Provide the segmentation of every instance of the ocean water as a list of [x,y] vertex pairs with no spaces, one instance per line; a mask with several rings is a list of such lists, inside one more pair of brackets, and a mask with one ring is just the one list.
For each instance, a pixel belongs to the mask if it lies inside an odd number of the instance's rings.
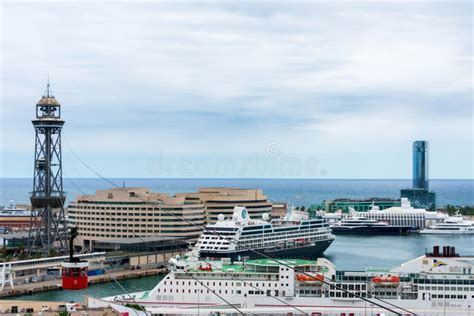
[[[144,186],[149,188],[153,191],[170,193],[195,191],[200,187],[220,186],[244,188],[262,188],[272,201],[287,202],[294,206],[308,206],[315,203],[319,203],[325,199],[342,198],[364,198],[377,197],[400,198],[400,189],[411,187],[411,180],[347,180],[315,179],[110,179],[114,184],[121,186]],[[442,206],[449,204],[454,205],[474,205],[474,180],[430,180],[430,189],[437,193],[437,205]],[[28,203],[28,193],[32,188],[32,179],[0,179],[0,205],[7,205],[11,199],[18,203]],[[101,179],[82,178],[78,179],[64,178],[64,187],[69,201],[79,194],[93,194],[96,189],[103,189],[112,188],[111,184]]]

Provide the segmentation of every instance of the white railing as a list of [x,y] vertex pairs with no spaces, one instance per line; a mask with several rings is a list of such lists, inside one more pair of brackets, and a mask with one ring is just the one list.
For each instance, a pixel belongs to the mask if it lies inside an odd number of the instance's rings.
[[[68,259],[69,259],[69,256],[57,256],[59,257],[54,257],[35,259],[22,260],[18,261],[13,261],[2,263],[0,263],[0,270],[6,265],[12,268],[10,270],[21,270],[33,268],[39,266],[55,266]],[[89,261],[99,261],[104,260],[105,252],[93,252],[95,253],[79,254],[74,256],[75,258],[84,259],[89,259]]]

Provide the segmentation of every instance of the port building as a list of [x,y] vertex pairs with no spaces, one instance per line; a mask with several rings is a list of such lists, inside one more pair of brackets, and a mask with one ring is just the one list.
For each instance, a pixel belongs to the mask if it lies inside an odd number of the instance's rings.
[[381,210],[389,208],[394,207],[400,206],[400,199],[383,198],[373,197],[371,198],[361,199],[339,198],[331,200],[325,200],[319,205],[313,205],[309,208],[312,210],[323,210],[326,212],[335,212],[340,210],[345,213],[349,212],[350,208],[361,212],[371,210],[375,205]]
[[204,205],[197,200],[195,204],[187,201],[184,196],[170,196],[166,194],[150,192],[148,188],[115,188],[107,190],[97,190],[95,195],[85,195],[77,196],[76,200],[68,206],[68,218],[71,224],[77,226],[79,235],[78,239],[81,247],[86,249],[117,250],[132,246],[129,242],[144,243],[143,238],[148,243],[152,243],[161,247],[178,239],[190,239],[197,238],[201,232],[200,226],[204,225]]
[[415,230],[425,228],[441,222],[446,219],[448,215],[439,212],[427,211],[426,209],[413,207],[409,200],[406,198],[401,198],[400,205],[397,205],[383,209],[373,204],[370,210],[358,210],[350,206],[348,212],[343,212],[341,208],[334,212],[328,212],[314,209],[315,207],[310,209],[310,216],[321,216],[331,222],[336,222],[344,218],[358,217],[362,217],[367,219],[385,222],[390,225],[410,227]]
[[192,241],[198,238],[204,225],[216,222],[218,214],[223,214],[227,217],[231,217],[235,206],[245,206],[252,218],[260,218],[265,213],[272,213],[272,204],[261,190],[255,189],[223,188],[200,188],[198,192],[186,193],[179,193],[173,196],[163,193],[152,192],[146,187],[129,188],[115,188],[107,190],[97,190],[95,195],[80,195],[68,206],[68,219],[71,225],[77,226],[79,235],[76,244],[77,248],[98,251],[136,251],[167,250],[178,247],[186,247],[188,241]]
[[446,219],[447,215],[425,210],[427,209],[413,207],[407,198],[401,198],[401,206],[395,206],[382,210],[375,206],[370,211],[358,212],[356,211],[351,213],[352,216],[363,217],[374,220],[386,222],[390,225],[403,226],[408,226],[414,229],[423,229],[428,226],[431,226]]
[[[235,206],[241,206],[246,208],[251,218],[261,218],[264,213],[270,214],[272,211],[272,202],[269,201],[267,196],[259,189],[247,189],[220,187],[214,187],[210,188],[201,188],[195,193],[183,193],[187,200],[199,201],[201,203],[205,205],[205,217],[206,223],[211,224],[216,222],[219,214],[223,214],[227,218],[233,217],[232,216]],[[176,195],[180,196],[181,194]]]

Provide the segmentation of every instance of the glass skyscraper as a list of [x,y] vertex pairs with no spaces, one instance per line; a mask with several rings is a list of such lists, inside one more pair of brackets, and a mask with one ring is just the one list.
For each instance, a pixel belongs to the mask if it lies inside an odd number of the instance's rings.
[[436,206],[436,194],[429,191],[428,160],[428,152],[429,146],[428,141],[415,141],[413,144],[413,187],[410,189],[401,189],[401,198],[408,198],[411,202],[413,207],[418,208],[423,208],[431,210],[435,210]]
[[413,189],[422,189],[429,190],[428,161],[429,154],[428,149],[429,146],[428,141],[415,141],[413,144]]

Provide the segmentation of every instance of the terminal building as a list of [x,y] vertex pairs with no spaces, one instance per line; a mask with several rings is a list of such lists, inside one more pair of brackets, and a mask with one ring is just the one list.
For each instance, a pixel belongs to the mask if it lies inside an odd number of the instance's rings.
[[428,141],[415,141],[413,144],[413,152],[412,156],[413,170],[412,188],[402,189],[400,193],[401,198],[408,198],[414,207],[419,208],[423,208],[431,210],[435,210],[436,206],[436,197],[435,193],[429,190],[429,145]]
[[344,212],[340,209],[335,212],[315,211],[314,216],[321,216],[331,222],[336,222],[344,218],[358,217],[362,217],[367,219],[385,222],[390,225],[410,227],[414,230],[420,230],[443,221],[448,217],[448,215],[441,213],[429,211],[423,208],[414,208],[407,198],[401,198],[400,205],[386,208],[382,210],[374,204],[370,210],[358,211],[354,208],[350,207],[348,212]]
[[260,219],[264,213],[272,214],[272,202],[269,201],[267,196],[263,194],[262,190],[258,189],[245,189],[235,188],[215,187],[213,188],[201,188],[195,193],[187,193],[177,194],[177,196],[185,196],[187,201],[192,201],[201,203],[205,205],[205,219],[207,224],[215,223],[219,214],[223,214],[227,218],[231,218],[234,210],[234,206],[242,206],[246,208],[251,218]]
[[332,213],[340,210],[345,213],[348,213],[350,209],[362,212],[367,211],[371,209],[375,206],[381,210],[392,207],[400,206],[400,199],[382,198],[373,197],[375,198],[359,199],[340,198],[332,200],[327,200],[323,201],[321,205],[315,205],[311,206],[311,209],[321,209],[326,212],[330,212]]
[[265,213],[272,213],[272,204],[261,190],[229,188],[202,188],[192,193],[179,193],[173,196],[167,194],[151,192],[146,188],[115,188],[107,190],[97,190],[95,195],[80,195],[68,206],[68,219],[71,225],[77,226],[79,235],[76,242],[77,248],[98,251],[146,251],[167,250],[178,247],[186,247],[188,242],[198,238],[204,225],[215,222],[218,215],[222,213],[227,217],[231,217],[235,206],[245,206],[252,218],[260,218]]
[[185,196],[171,196],[164,194],[151,192],[146,188],[115,188],[107,190],[97,190],[95,195],[85,195],[79,196],[68,206],[68,218],[70,223],[78,228],[78,240],[82,249],[99,250],[131,250],[132,244],[147,244],[161,248],[165,247],[169,244],[175,244],[176,241],[197,238],[201,232],[200,228],[204,223],[205,206],[198,201],[194,203],[186,200]]
[[422,229],[443,221],[447,216],[447,215],[435,212],[428,211],[423,208],[417,208],[413,207],[407,198],[401,198],[401,206],[395,206],[382,210],[375,206],[371,210],[363,212],[358,212],[356,211],[351,213],[352,216],[363,217],[369,219],[386,222],[390,225],[403,226],[408,226],[414,229]]

